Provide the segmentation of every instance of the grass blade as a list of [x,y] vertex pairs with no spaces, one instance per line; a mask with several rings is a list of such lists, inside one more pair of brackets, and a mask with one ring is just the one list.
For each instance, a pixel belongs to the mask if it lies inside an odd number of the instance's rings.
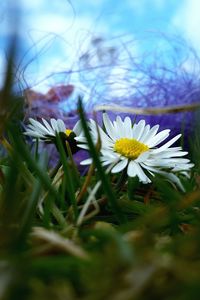
[[112,209],[116,216],[117,220],[121,223],[125,222],[126,220],[125,216],[124,216],[120,210],[115,193],[112,189],[107,176],[105,173],[100,161],[99,156],[95,148],[95,146],[92,140],[88,127],[85,117],[81,100],[79,97],[78,106],[81,121],[85,136],[87,140],[88,144],[93,160],[98,172],[101,182],[102,180],[102,185],[110,203]]

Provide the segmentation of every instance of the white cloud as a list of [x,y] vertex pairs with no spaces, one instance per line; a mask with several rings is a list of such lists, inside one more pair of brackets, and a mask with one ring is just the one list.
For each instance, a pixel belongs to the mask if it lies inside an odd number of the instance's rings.
[[[70,70],[73,66],[74,62],[84,53],[88,50],[88,46],[92,37],[106,34],[108,30],[107,24],[97,23],[95,14],[85,15],[87,14],[75,14],[76,12],[67,0],[61,0],[53,1],[50,6],[47,0],[35,0],[33,1],[21,0],[21,4],[23,9],[23,16],[21,20],[22,25],[18,33],[25,46],[25,50],[32,47],[31,51],[27,56],[23,58],[23,65],[27,63],[28,67],[26,70],[26,77],[30,85],[35,84],[39,79],[49,75],[49,74],[65,70]],[[0,34],[4,39],[8,39],[9,35],[13,33],[13,29],[9,25],[9,15],[8,10],[5,10],[6,16],[1,25]],[[95,6],[100,5],[105,1],[103,0],[96,0]],[[93,0],[87,0],[87,5],[94,5]],[[31,63],[31,53],[33,54],[33,60]]]
[[30,1],[24,0],[20,0],[18,3],[24,10],[37,9],[37,10],[45,5],[46,0],[38,0]]
[[[89,4],[89,6],[98,7],[102,6],[106,1],[107,0],[85,0],[84,3],[84,4],[88,6]],[[83,1],[81,0],[79,0],[75,2],[79,5],[82,5]]]
[[31,1],[23,0],[19,0],[18,4],[21,8],[24,13],[30,12],[32,13],[36,12],[37,13],[42,11],[43,9],[43,13],[48,12],[62,13],[70,11],[74,10],[73,9],[73,5],[67,0],[58,0],[49,2],[49,0],[37,0]]
[[[25,74],[26,78],[30,85],[34,85],[42,79],[53,73],[65,70],[65,71],[77,69],[80,67],[76,64],[80,56],[88,51],[91,39],[96,36],[108,36],[111,30],[109,27],[109,23],[103,23],[98,19],[99,11],[95,10],[98,5],[101,9],[103,3],[107,0],[86,0],[84,4],[88,7],[94,7],[94,13],[92,10],[85,13],[81,12],[76,15],[76,7],[72,8],[67,0],[60,0],[54,1],[49,5],[47,0],[34,0],[30,1],[26,0],[21,0],[24,14],[23,13],[22,25],[20,35],[24,40],[26,46],[27,40],[33,48],[35,55],[33,62],[29,64]],[[117,72],[117,66],[112,77],[119,80],[118,81],[119,86],[124,85],[123,79],[126,74],[124,72],[124,68],[120,66]],[[81,0],[77,0],[74,5],[82,5]],[[8,33],[10,27],[4,27],[5,33]],[[163,0],[153,0],[155,3]],[[141,0],[142,2],[146,2],[148,0]],[[48,84],[46,81],[43,85]],[[40,54],[40,50],[44,48]]]
[[67,17],[56,15],[52,13],[52,14],[41,15],[37,16],[37,22],[35,22],[35,19],[31,18],[32,19],[30,23],[28,24],[29,28],[29,30],[34,30],[34,31],[59,34],[66,31],[72,25],[71,22],[69,22]]
[[[55,49],[54,55],[59,56],[61,60],[68,58],[71,63],[75,61],[74,60],[88,49],[88,45],[92,37],[99,34],[102,35],[107,33],[107,28],[104,26],[99,26],[99,32],[97,32],[97,27],[98,26],[94,27],[93,20],[86,17],[81,16],[75,19],[68,17],[50,14],[46,14],[48,15],[38,16],[36,25],[33,19],[29,20],[30,21],[29,28],[29,34],[32,40],[35,44],[37,49],[42,48],[43,44],[49,44],[49,48],[53,47],[52,48],[52,53]],[[59,53],[55,52],[59,49]],[[44,42],[42,43],[43,38]]]
[[193,57],[189,57],[186,61],[184,61],[182,65],[181,66],[181,67],[183,70],[196,76],[196,78],[199,78],[200,68],[200,66],[197,60]]
[[128,4],[132,10],[133,9],[137,14],[142,14],[148,9],[151,7],[153,7],[158,10],[160,10],[164,8],[165,4],[167,4],[166,0],[128,0]]
[[[64,18],[72,20],[75,18],[75,13],[73,10],[73,8],[67,0],[60,0],[54,1],[49,5],[49,0],[36,0],[32,1],[22,0],[16,4],[14,1],[10,1],[5,5],[0,8],[0,12],[2,16],[0,20],[0,35],[9,35],[13,33],[18,25],[22,25],[17,28],[18,34],[22,37],[27,32],[32,29],[38,29],[38,30],[58,33],[63,30],[60,28],[65,26]],[[20,22],[12,24],[12,21],[16,19]],[[50,20],[46,19],[50,18]]]
[[172,24],[178,28],[183,34],[186,38],[190,40],[190,41],[197,50],[200,51],[200,38],[199,34],[200,22],[200,12],[199,14],[200,8],[200,1],[198,0],[186,0],[182,2],[182,4],[176,13],[172,20]]
[[[75,19],[65,16],[47,14],[45,15],[41,15],[37,17],[37,23],[32,16],[29,20],[29,41],[34,45],[35,59],[28,67],[26,73],[26,77],[30,85],[33,86],[38,82],[51,74],[63,71],[70,72],[75,69],[79,69],[77,63],[80,56],[88,51],[89,45],[92,38],[97,35],[98,37],[97,27],[94,26],[92,19],[85,16],[80,16]],[[107,30],[106,26],[100,26],[99,34],[101,35],[106,34]],[[48,86],[51,79],[47,78],[41,86]],[[43,48],[42,52],[39,51]]]
[[[106,81],[106,85],[108,86],[107,97],[111,99],[115,98],[115,99],[123,97],[127,97],[134,93],[134,87],[137,83],[139,79],[135,77],[132,61],[132,59],[136,59],[139,53],[138,44],[134,41],[132,36],[126,36],[122,38],[114,45],[117,50],[117,54],[112,67],[110,69],[110,73]],[[129,51],[126,49],[128,44]]]

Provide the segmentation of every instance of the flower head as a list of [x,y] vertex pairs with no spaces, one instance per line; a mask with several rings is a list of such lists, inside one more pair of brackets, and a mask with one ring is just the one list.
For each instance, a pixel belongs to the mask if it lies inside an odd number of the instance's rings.
[[[131,119],[127,116],[123,121],[119,115],[114,122],[111,121],[106,113],[103,114],[103,123],[105,131],[92,120],[90,120],[89,127],[95,143],[97,142],[98,134],[100,134],[101,142],[101,161],[104,166],[113,164],[112,173],[118,173],[126,168],[128,176],[133,177],[137,176],[142,183],[150,183],[151,181],[150,177],[157,173],[162,174],[170,180],[178,182],[178,178],[174,173],[179,172],[186,176],[193,165],[189,159],[183,158],[187,153],[183,151],[181,147],[169,147],[173,144],[180,138],[181,134],[176,135],[176,136],[164,143],[164,142],[169,136],[170,130],[166,129],[159,132],[159,125],[155,125],[151,129],[150,125],[146,125],[144,120],[139,121],[137,124],[132,124]],[[82,134],[76,137],[80,148],[88,149],[85,137]],[[92,159],[90,158],[81,162],[84,165],[91,164]]]
[[66,136],[66,138],[73,134],[77,135],[81,133],[81,129],[79,120],[71,131],[71,129],[66,129],[66,127],[64,123],[61,119],[57,119],[57,120],[52,118],[49,123],[44,119],[42,117],[42,122],[40,122],[31,118],[29,120],[30,124],[28,125],[26,130],[24,134],[30,136],[34,138],[37,138],[46,142],[50,142],[55,139],[57,133],[60,133]]
[[59,134],[62,140],[64,148],[68,156],[68,151],[66,145],[67,141],[69,145],[72,153],[76,153],[79,149],[77,146],[77,143],[75,139],[76,135],[80,135],[81,133],[81,126],[80,121],[77,122],[73,128],[74,129],[66,129],[64,122],[60,119],[56,119],[58,120],[52,118],[49,123],[44,119],[42,117],[42,122],[37,121],[31,118],[29,120],[30,124],[28,125],[25,133],[24,134],[38,139],[47,143],[54,143],[58,148],[56,137],[57,134]]

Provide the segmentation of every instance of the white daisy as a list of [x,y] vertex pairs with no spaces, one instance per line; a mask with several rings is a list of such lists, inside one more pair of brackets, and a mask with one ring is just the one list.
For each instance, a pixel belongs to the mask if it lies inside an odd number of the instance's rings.
[[[144,120],[139,121],[137,124],[132,124],[131,119],[127,116],[123,121],[119,115],[113,123],[105,112],[103,115],[103,123],[105,128],[105,132],[100,126],[98,126],[94,120],[90,120],[89,125],[92,137],[95,143],[97,142],[99,130],[101,141],[101,161],[104,166],[114,164],[114,166],[111,171],[113,173],[117,173],[126,168],[128,176],[133,177],[137,176],[142,183],[150,183],[151,181],[149,175],[154,176],[154,173],[159,173],[165,176],[169,179],[177,183],[178,178],[174,173],[179,172],[186,176],[193,165],[188,158],[181,158],[188,153],[183,151],[181,147],[169,147],[173,144],[180,138],[181,134],[178,135],[169,140],[165,143],[163,143],[169,136],[170,130],[168,129],[158,132],[159,128],[159,124],[150,128],[150,125],[146,125]],[[89,149],[85,138],[82,134],[74,138],[79,142],[78,146],[85,149]],[[81,162],[82,165],[92,164],[92,159],[90,158]],[[160,147],[158,145],[162,143]]]
[[55,138],[57,132],[58,133],[63,133],[68,137],[72,132],[76,135],[80,135],[81,133],[81,125],[79,120],[75,125],[72,130],[70,129],[66,129],[66,127],[64,123],[61,119],[55,119],[51,118],[49,123],[44,119],[42,117],[42,122],[37,121],[31,118],[29,120],[30,124],[28,125],[26,130],[24,134],[33,137],[33,138],[37,138],[46,142],[50,142],[51,141]]

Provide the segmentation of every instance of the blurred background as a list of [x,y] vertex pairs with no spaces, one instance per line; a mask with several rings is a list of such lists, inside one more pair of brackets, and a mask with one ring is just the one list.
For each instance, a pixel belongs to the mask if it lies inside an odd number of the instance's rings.
[[[20,43],[20,55],[18,63],[18,67],[26,78],[26,84],[30,86],[36,86],[40,91],[44,91],[47,86],[52,84],[51,79],[45,78],[55,72],[63,71],[67,72],[76,71],[81,58],[86,61],[88,59],[87,54],[94,47],[100,47],[108,53],[102,53],[101,60],[105,54],[110,55],[116,59],[120,57],[114,57],[114,49],[123,45],[130,49],[130,43],[132,43],[131,51],[130,55],[135,57],[152,50],[157,47],[167,50],[167,44],[162,41],[161,36],[170,38],[172,43],[176,36],[177,37],[186,39],[187,43],[199,53],[200,49],[200,40],[198,30],[200,25],[199,10],[200,5],[198,0],[127,0],[122,1],[106,0],[78,0],[74,1],[62,0],[52,1],[50,5],[48,0],[40,0],[30,1],[22,0],[18,1],[2,0],[0,4],[0,60],[1,70],[0,85],[2,85],[2,79],[6,58],[6,49],[7,41],[16,29],[16,24],[18,27],[18,32]],[[184,62],[184,67],[188,69],[192,68],[192,62],[188,56],[188,60]],[[20,23],[14,24],[13,14],[19,14]],[[90,64],[95,64],[95,56],[92,61],[90,60]],[[152,43],[152,36],[155,38]]]
[[199,0],[126,0],[122,1],[106,0],[74,0],[76,1],[62,0],[52,1],[50,5],[48,0],[22,1],[1,0],[0,7],[0,84],[2,87],[8,53],[8,43],[17,31],[18,43],[18,51],[14,67],[15,91],[25,94],[33,109],[41,105],[42,101],[47,100],[49,111],[57,110],[56,116],[68,113],[76,109],[76,100],[78,95],[83,95],[86,107],[89,111],[98,103],[116,103],[128,106],[163,106],[175,104],[186,104],[196,101],[199,96],[199,61],[200,41],[198,31],[200,25],[199,10]]

